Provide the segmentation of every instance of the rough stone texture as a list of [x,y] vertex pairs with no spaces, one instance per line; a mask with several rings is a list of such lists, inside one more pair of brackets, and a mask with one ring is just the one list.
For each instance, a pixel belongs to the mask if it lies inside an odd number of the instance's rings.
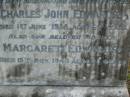
[[127,89],[123,87],[117,87],[119,88],[114,87],[110,88],[112,87],[103,88],[105,87],[46,87],[38,86],[40,87],[36,86],[6,86],[8,87],[4,86],[6,87],[0,87],[0,97],[129,97],[128,94]]

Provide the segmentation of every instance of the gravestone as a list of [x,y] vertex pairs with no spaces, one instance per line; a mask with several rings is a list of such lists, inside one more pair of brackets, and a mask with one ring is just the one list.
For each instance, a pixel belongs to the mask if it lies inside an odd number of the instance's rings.
[[[130,15],[129,0],[1,0],[0,3],[0,85],[2,85],[0,88],[2,92],[0,92],[1,97],[6,97],[9,93],[9,96],[18,97],[22,95],[22,97],[31,97],[52,96],[71,96],[78,97],[79,95],[87,97],[128,97],[127,90],[125,86],[126,82],[128,59],[129,44],[130,30]],[[34,95],[33,93],[35,89],[37,91]],[[49,91],[49,95],[44,92]],[[23,96],[22,94],[26,91],[26,92]],[[30,89],[34,87],[34,90]],[[13,92],[17,90],[19,92]],[[22,86],[27,85],[28,87]]]

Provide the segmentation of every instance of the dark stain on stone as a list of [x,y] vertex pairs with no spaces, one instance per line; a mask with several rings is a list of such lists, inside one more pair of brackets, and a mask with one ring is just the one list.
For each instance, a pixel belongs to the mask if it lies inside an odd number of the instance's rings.
[[87,95],[86,93],[84,97],[91,97],[95,96],[91,93],[88,93]]
[[14,90],[12,93],[8,94],[0,94],[0,97],[19,97],[19,92],[17,91],[14,92]]
[[67,66],[59,64],[59,76],[63,76],[61,77],[63,78],[67,77],[71,79],[71,78],[77,80],[83,79],[85,77],[87,79],[91,78],[90,77],[90,75],[91,71],[90,73],[91,69],[91,65],[90,67],[87,67],[87,64],[85,64],[82,66],[77,65],[75,66],[75,70],[72,69],[67,67]]
[[73,35],[73,29],[71,27],[68,33],[69,35]]
[[[45,90],[43,89],[41,94],[41,89],[38,87],[34,89],[32,95],[31,93],[31,97],[45,97],[46,93],[45,95]],[[44,90],[44,91],[43,92],[43,90]]]
[[41,97],[37,91],[33,93],[31,97]]
[[80,58],[81,56],[81,60],[82,60],[86,63],[83,63],[82,68],[79,69],[80,74],[81,72],[80,76],[83,76],[81,78],[85,77],[85,78],[89,79],[91,74],[90,75],[91,71],[91,66],[89,67],[86,65],[90,63],[87,63],[87,61],[91,61],[90,57],[91,59],[91,55],[88,51],[87,53],[83,52],[82,51]]
[[[10,4],[10,9],[16,9],[17,6],[19,7],[21,6],[21,2],[22,2],[22,0],[7,0],[8,3],[7,4]],[[6,0],[0,0],[0,8],[3,8],[3,6],[7,6],[3,3],[3,1],[6,1]],[[8,1],[9,1],[9,2]]]
[[127,59],[128,57],[128,52],[130,52],[130,28],[127,33],[126,37],[123,41],[122,50],[122,59]]
[[[106,40],[103,38],[106,37],[107,31],[107,20],[108,22],[107,18],[108,20],[108,15],[106,11],[104,19],[102,20],[99,19],[98,23],[99,27],[99,29],[98,33],[99,39],[96,40],[95,43],[96,41],[95,47],[98,47],[96,48],[100,47],[101,49],[105,49],[105,48],[107,45]],[[99,59],[100,58],[99,62],[99,66],[98,64],[96,70],[97,74],[96,72],[97,76],[96,74],[97,78],[96,76],[97,80],[101,80],[106,78],[108,76],[104,75],[106,76],[102,76],[102,72],[105,72],[103,73],[107,74],[108,64],[105,64],[104,61],[106,58],[106,54],[105,56],[104,52],[100,52],[102,53],[98,53],[98,54],[94,56],[100,55],[101,56],[96,58]],[[107,3],[105,3],[104,7],[105,5],[105,9],[107,9]]]
[[11,94],[13,95],[0,95],[0,97],[20,97],[16,94]]
[[88,53],[82,52],[81,55],[81,59],[86,60],[88,60],[90,57],[90,53]]
[[[75,72],[75,79],[78,80],[79,78],[79,74],[77,70]],[[77,65],[76,68],[77,69],[78,69]]]
[[12,67],[7,70],[7,75],[6,76],[7,78],[14,77],[21,77],[27,75],[29,75],[32,69],[32,65],[22,64],[18,65]]
[[12,0],[11,4],[11,8],[14,9],[15,9],[16,6],[15,1],[16,0]]
[[17,6],[21,7],[20,6],[21,2],[16,0],[12,0],[11,3],[11,7],[12,9],[16,9]]
[[2,9],[3,5],[3,0],[0,0],[0,9]]
[[[125,60],[129,60],[128,57],[129,59],[130,49],[130,29],[129,29],[126,36],[123,41],[122,50],[121,54],[122,52],[122,58],[120,59]],[[126,80],[127,76],[126,78],[127,70],[127,61],[126,64],[122,64],[120,69],[119,72],[120,76],[119,77],[120,80]]]
[[65,59],[66,57],[67,59],[67,52],[61,52],[61,58]]
[[14,93],[12,93],[10,97],[18,97],[18,94]]
[[78,71],[73,70],[70,68],[69,68],[66,66],[62,64],[59,64],[59,77],[60,75],[63,79],[67,79],[65,77],[67,76],[69,78],[73,78],[78,79]]

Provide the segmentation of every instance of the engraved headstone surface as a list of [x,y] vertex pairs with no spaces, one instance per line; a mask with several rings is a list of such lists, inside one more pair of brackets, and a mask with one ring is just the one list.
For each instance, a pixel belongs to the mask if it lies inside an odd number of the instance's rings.
[[5,85],[68,85],[105,86],[114,86],[121,85],[125,82],[126,78],[127,70],[127,52],[128,36],[130,36],[130,30],[129,26],[130,20],[130,11],[128,2],[123,0],[58,0],[0,0],[0,84]]
[[0,0],[0,97],[129,97],[128,92],[125,85],[127,72],[127,65],[128,53],[130,46],[130,7],[129,0]]

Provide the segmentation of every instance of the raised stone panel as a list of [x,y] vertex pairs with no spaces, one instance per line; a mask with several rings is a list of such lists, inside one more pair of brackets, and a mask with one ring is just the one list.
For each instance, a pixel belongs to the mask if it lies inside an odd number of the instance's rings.
[[121,0],[118,3],[117,0],[52,0],[0,0],[0,84],[3,85],[69,85],[102,86],[116,86],[123,85],[126,79],[127,69],[128,48],[126,44],[129,44],[128,38],[130,34],[129,25],[130,21],[130,17],[128,2]]

